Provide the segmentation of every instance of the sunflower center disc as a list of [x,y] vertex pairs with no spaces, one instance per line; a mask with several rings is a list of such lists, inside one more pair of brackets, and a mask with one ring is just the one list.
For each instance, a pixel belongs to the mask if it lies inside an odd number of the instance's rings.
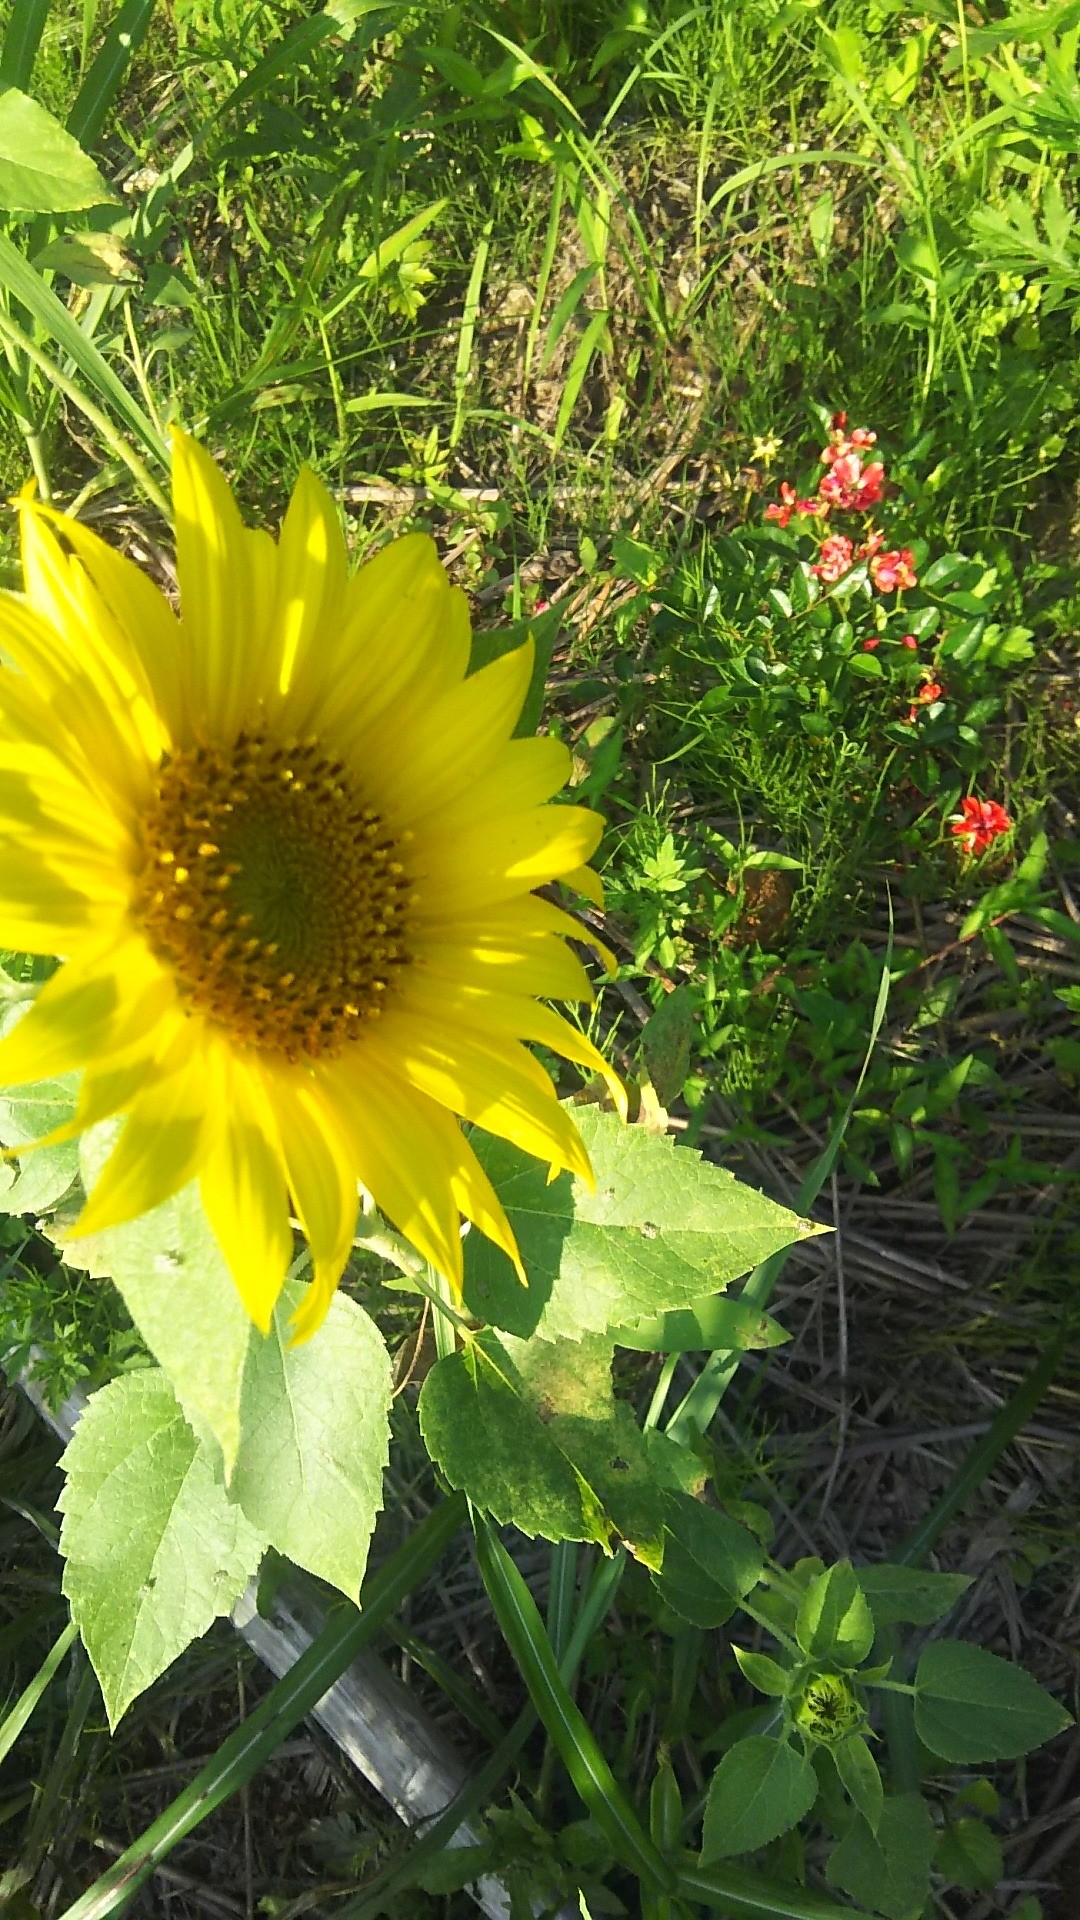
[[143,828],[144,857],[135,901],[152,947],[171,968],[189,1005],[224,1025],[235,1040],[294,1059],[335,1054],[355,1037],[363,1021],[377,1014],[394,974],[410,959],[403,941],[410,884],[397,847],[377,812],[364,804],[341,764],[324,756],[315,742],[281,744],[257,735],[241,735],[231,751],[202,746],[169,756],[158,771],[157,802]]

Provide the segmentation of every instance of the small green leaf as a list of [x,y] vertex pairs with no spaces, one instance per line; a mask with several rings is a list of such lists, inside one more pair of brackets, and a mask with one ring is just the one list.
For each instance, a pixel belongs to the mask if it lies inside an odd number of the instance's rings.
[[921,1741],[938,1757],[961,1764],[1013,1758],[1032,1750],[1073,1724],[1071,1716],[1022,1669],[980,1647],[957,1641],[934,1642],[924,1649],[915,1676],[915,1726]]
[[895,1623],[930,1625],[948,1614],[971,1583],[969,1576],[952,1573],[939,1573],[911,1567],[881,1563],[856,1569],[858,1584],[869,1602],[876,1626],[880,1628]]
[[953,1884],[975,1891],[992,1892],[1004,1875],[1005,1865],[1001,1841],[981,1819],[966,1816],[947,1825],[939,1837],[935,1861],[936,1869]]
[[760,1543],[738,1522],[682,1492],[665,1495],[664,1516],[666,1527],[662,1566],[653,1576],[657,1591],[676,1613],[698,1627],[713,1628],[724,1623],[759,1580],[765,1557]]
[[248,1518],[280,1553],[356,1601],[366,1565],[371,1532],[382,1505],[382,1479],[388,1456],[391,1371],[387,1349],[373,1321],[352,1298],[338,1291],[318,1332],[303,1345],[289,1346],[289,1321],[303,1297],[303,1286],[287,1282],[276,1308],[271,1333],[265,1339],[253,1330],[243,1379],[240,1444],[231,1490]]
[[810,1658],[832,1661],[844,1667],[856,1667],[871,1651],[875,1633],[873,1616],[850,1563],[843,1560],[812,1580],[801,1601],[796,1623],[796,1637],[801,1648]]
[[523,1289],[505,1255],[481,1234],[470,1234],[465,1242],[466,1302],[475,1316],[519,1336],[574,1340],[672,1309],[690,1307],[778,1250],[818,1230],[687,1148],[676,1148],[670,1137],[627,1126],[594,1106],[579,1106],[572,1112],[597,1176],[595,1193],[566,1173],[549,1183],[545,1166],[495,1137],[477,1132],[472,1142],[506,1209],[530,1280]]
[[809,1811],[817,1797],[818,1783],[812,1765],[792,1748],[764,1735],[751,1735],[737,1742],[723,1757],[712,1778],[705,1809],[701,1858],[702,1864],[758,1849],[794,1827]]
[[689,1071],[692,1042],[699,1020],[700,996],[696,989],[686,984],[681,984],[665,995],[642,1029],[640,1043],[643,1062],[661,1105],[666,1107],[681,1093]]
[[880,1772],[867,1741],[859,1734],[853,1734],[833,1749],[833,1755],[840,1778],[846,1792],[871,1829],[876,1835],[880,1822],[884,1797]]
[[43,213],[73,211],[116,202],[117,197],[75,139],[39,103],[16,87],[0,84],[0,206],[13,213]]
[[91,1397],[61,1462],[68,1476],[58,1504],[64,1515],[60,1546],[66,1562],[63,1589],[100,1682],[111,1727],[115,1726],[128,1705],[216,1618],[228,1612],[259,1565],[264,1539],[226,1496],[215,1451],[199,1441],[185,1420],[164,1373],[148,1368],[124,1374]]
[[885,1799],[876,1837],[863,1817],[858,1815],[827,1861],[826,1876],[859,1903],[887,1916],[887,1920],[920,1920],[929,1897],[931,1865],[936,1838],[932,1817],[920,1794],[913,1792]]
[[732,1650],[742,1673],[754,1688],[772,1697],[785,1697],[792,1679],[791,1672],[770,1656],[733,1646]]

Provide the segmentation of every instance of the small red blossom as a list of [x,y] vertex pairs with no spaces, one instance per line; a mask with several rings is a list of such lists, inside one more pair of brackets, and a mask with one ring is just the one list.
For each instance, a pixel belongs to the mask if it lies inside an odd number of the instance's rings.
[[879,637],[869,637],[862,644],[864,651],[871,652],[876,651],[880,646],[881,642]]
[[915,635],[909,633],[903,636],[900,641],[900,645],[909,650],[917,650],[918,645],[918,641]]
[[848,418],[848,414],[844,409],[833,414],[831,418],[831,426],[834,430],[843,431],[846,427]]
[[942,685],[931,678],[919,689],[916,699],[921,705],[930,705],[941,699],[945,693]]
[[854,558],[854,548],[852,540],[845,535],[835,534],[829,536],[822,542],[818,562],[812,566],[811,571],[818,578],[831,584],[840,580],[851,568]]
[[951,833],[960,841],[964,851],[970,855],[982,853],[999,837],[1010,830],[1013,823],[1005,808],[996,802],[980,800],[972,795],[961,800],[961,813],[950,818]]
[[796,488],[784,480],[780,485],[780,503],[770,503],[765,509],[764,519],[777,522],[781,528],[786,528],[794,514],[811,514],[818,510],[815,501],[797,497]]
[[862,559],[870,559],[879,552],[884,544],[884,534],[879,530],[871,527],[865,539],[857,550],[857,558]]
[[854,493],[852,504],[855,511],[865,511],[879,503],[883,495],[885,470],[882,462],[876,461],[871,463],[863,469],[860,481]]
[[870,559],[870,573],[873,584],[879,591],[884,593],[913,588],[917,585],[917,576],[914,569],[914,555],[910,548],[880,552]]

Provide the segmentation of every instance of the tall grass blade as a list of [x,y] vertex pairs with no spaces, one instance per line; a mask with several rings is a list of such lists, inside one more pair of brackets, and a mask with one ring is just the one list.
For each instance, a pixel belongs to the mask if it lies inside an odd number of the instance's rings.
[[580,340],[569,369],[561,398],[553,435],[553,446],[557,450],[563,440],[594,355],[600,347],[608,331],[609,315],[606,310],[600,310],[593,314]]
[[454,1495],[437,1507],[364,1587],[361,1610],[343,1606],[295,1664],[151,1827],[61,1916],[59,1920],[109,1920],[121,1911],[162,1861],[205,1818],[244,1785],[327,1690],[438,1559],[465,1519],[464,1500]]
[[454,374],[455,410],[449,440],[450,448],[456,447],[463,428],[470,370],[472,362],[477,320],[494,223],[493,216],[486,224],[476,251],[463,306]]
[[760,1920],[872,1920],[866,1912],[801,1887],[759,1878],[749,1870],[735,1866],[710,1865],[706,1868],[691,1866],[679,1870],[677,1877],[678,1892],[692,1901],[716,1908],[736,1920],[758,1916]]
[[521,1574],[484,1517],[473,1510],[478,1565],[500,1627],[551,1740],[561,1756],[577,1792],[625,1865],[647,1886],[658,1891],[671,1891],[674,1878],[624,1795],[585,1720],[566,1688],[536,1605]]
[[101,402],[113,411],[151,456],[168,471],[170,460],[168,447],[154,425],[98,349],[78,325],[66,307],[41,276],[6,238],[0,236],[0,282],[26,309],[76,367]]
[[0,1765],[18,1739],[76,1637],[77,1629],[74,1622],[70,1622],[59,1637],[35,1676],[0,1724]]
[[131,62],[146,36],[154,9],[155,0],[126,0],[109,28],[80,88],[67,120],[68,131],[86,148],[93,146],[100,136],[107,116]]
[[51,0],[14,0],[0,55],[0,83],[28,90],[37,52],[50,8]]

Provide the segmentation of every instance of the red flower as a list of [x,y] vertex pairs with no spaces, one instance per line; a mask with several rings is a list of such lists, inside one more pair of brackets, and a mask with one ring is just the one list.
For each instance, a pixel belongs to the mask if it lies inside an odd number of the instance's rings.
[[831,418],[831,425],[834,430],[841,431],[846,428],[848,416],[846,411],[842,410],[833,414]]
[[880,531],[871,527],[868,532],[866,538],[857,550],[857,559],[869,559],[878,553],[884,544],[884,534]]
[[780,485],[781,504],[772,503],[765,508],[764,519],[775,521],[784,529],[788,526],[793,514],[811,514],[819,509],[814,501],[797,497],[796,488],[784,480]]
[[890,550],[876,555],[870,559],[870,573],[874,586],[883,593],[912,588],[917,585],[917,576],[914,570],[914,556],[911,549],[904,548],[899,550]]
[[881,642],[879,637],[871,637],[863,641],[863,651],[872,652],[876,650],[880,647]]
[[918,641],[915,635],[909,633],[903,636],[900,641],[900,645],[909,650],[917,650],[918,645]]
[[819,561],[811,567],[811,572],[820,579],[829,583],[836,583],[850,570],[854,559],[854,548],[852,540],[841,534],[834,534],[827,537],[821,544]]
[[981,801],[971,795],[961,801],[961,813],[950,818],[951,832],[961,843],[965,852],[971,855],[983,852],[994,840],[1010,830],[1013,823],[1005,808],[996,802]]
[[926,682],[919,690],[916,696],[918,703],[924,705],[932,705],[944,696],[944,689],[942,685],[931,679]]
[[860,482],[854,494],[852,505],[855,511],[864,511],[881,501],[884,487],[884,464],[877,460],[863,469]]

